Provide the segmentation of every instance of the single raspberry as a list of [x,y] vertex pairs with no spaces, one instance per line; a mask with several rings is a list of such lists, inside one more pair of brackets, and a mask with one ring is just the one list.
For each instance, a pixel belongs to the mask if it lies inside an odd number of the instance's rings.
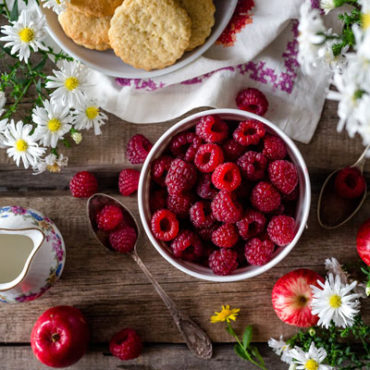
[[203,255],[203,245],[201,241],[197,235],[193,232],[189,230],[182,230],[176,238],[171,244],[171,247],[173,251],[174,257],[181,258],[188,261],[196,261],[200,259]]
[[132,169],[125,169],[120,172],[119,179],[119,190],[122,195],[127,196],[131,195],[132,194],[137,191],[140,176],[140,172],[138,170]]
[[224,154],[226,160],[229,161],[233,162],[237,160],[244,152],[246,148],[233,139],[229,139],[224,143],[222,147]]
[[122,211],[120,207],[115,205],[106,205],[97,213],[96,218],[96,222],[98,229],[106,231],[109,231],[115,229],[123,220],[123,215]]
[[109,241],[112,248],[120,253],[127,253],[131,252],[134,248],[137,239],[137,235],[136,230],[132,227],[127,226],[119,229],[119,230],[111,232],[109,236]]
[[343,198],[348,199],[352,199],[360,197],[364,193],[366,186],[366,182],[364,177],[359,169],[354,167],[346,167],[338,172],[335,178],[335,190],[338,195]]
[[273,242],[267,239],[262,241],[260,238],[253,238],[246,243],[245,248],[245,256],[248,263],[252,265],[261,266],[265,264],[271,260],[274,249],[274,245]]
[[200,137],[207,142],[212,143],[219,143],[225,140],[228,134],[228,126],[226,122],[221,119],[217,116],[209,115],[210,116],[205,116],[200,119],[196,126],[196,134]]
[[[195,156],[195,150],[193,150],[203,142],[194,132],[183,132],[174,136],[169,144],[169,148],[172,154],[176,157],[185,160],[190,161],[194,158],[185,158],[189,150],[188,157],[191,157],[191,151]],[[189,149],[194,148],[191,150]]]
[[152,162],[151,167],[151,176],[154,182],[161,186],[165,186],[165,179],[173,158],[169,156],[161,156]]
[[226,249],[222,248],[213,252],[209,257],[209,266],[215,274],[220,275],[230,275],[238,266],[238,256],[237,252],[232,249]]
[[196,188],[196,192],[199,197],[205,199],[212,199],[216,196],[218,192],[216,188],[213,185],[211,179],[211,174],[205,173],[200,175],[198,183]]
[[251,209],[246,211],[243,218],[239,221],[236,224],[240,236],[245,240],[249,239],[261,233],[265,230],[266,220],[265,216],[261,213],[257,211]]
[[234,130],[233,134],[233,138],[240,144],[244,146],[257,145],[259,142],[265,135],[266,130],[265,129],[264,124],[256,120],[250,119],[239,123],[241,124]]
[[238,238],[238,233],[234,224],[223,224],[216,230],[212,233],[212,241],[216,246],[224,248],[230,248],[234,246],[238,241],[239,237]]
[[266,158],[263,154],[253,151],[248,151],[242,156],[237,160],[237,165],[240,167],[242,175],[248,180],[252,181],[256,181],[260,180],[265,176],[265,172],[268,162]]
[[86,171],[82,171],[75,174],[71,180],[69,185],[72,196],[78,198],[82,198],[89,197],[98,191],[98,185],[96,177],[91,173]]
[[197,151],[194,159],[194,163],[198,169],[202,172],[206,173],[214,171],[216,167],[224,161],[224,157],[222,149],[216,144],[212,144],[208,143],[200,146]]
[[250,199],[253,207],[260,211],[265,213],[269,213],[279,208],[281,201],[281,197],[279,193],[276,189],[271,183],[267,182],[261,181],[252,189],[251,197]]
[[127,145],[126,155],[131,164],[140,164],[144,162],[146,158],[152,147],[151,143],[147,138],[140,134],[137,134],[132,137],[129,141]]
[[199,136],[195,135],[194,139],[192,143],[187,150],[185,154],[184,160],[188,162],[190,162],[194,161],[195,156],[199,148],[204,142]]
[[284,159],[287,155],[287,151],[286,146],[283,140],[277,136],[269,135],[270,134],[266,135],[263,141],[263,149],[262,154],[268,159],[273,161],[274,160]]
[[201,229],[198,229],[197,232],[201,239],[205,241],[210,242],[212,238],[212,234],[220,225],[219,223],[215,223],[210,227],[205,228]]
[[167,203],[167,208],[174,213],[180,218],[187,218],[189,215],[189,211],[191,207],[195,200],[195,196],[191,193],[184,192],[176,195],[168,195],[166,205]]
[[212,182],[217,189],[224,190],[231,192],[238,188],[241,183],[241,178],[240,171],[237,165],[231,162],[227,162],[219,165],[214,171],[212,175]]
[[243,210],[241,205],[237,201],[235,193],[228,192],[222,189],[215,197],[212,201],[211,206],[213,214],[216,220],[227,223],[234,223],[238,221],[242,218],[243,214]]
[[239,109],[253,113],[262,116],[266,113],[269,105],[267,100],[264,94],[260,90],[253,88],[248,88],[240,91],[237,95],[236,100],[236,104]]
[[169,194],[174,195],[178,194],[183,191],[189,190],[193,187],[196,182],[197,178],[197,172],[196,168],[192,163],[188,163],[178,158],[172,161],[165,180],[165,184],[167,185],[167,190]]
[[158,210],[152,217],[151,222],[151,229],[154,235],[158,240],[165,241],[169,241],[174,239],[177,235],[179,231],[179,223],[175,214],[170,211],[166,209]]
[[211,207],[209,202],[205,201],[197,201],[190,209],[190,219],[193,224],[196,228],[207,228],[212,226],[215,221],[215,220],[212,213]]
[[277,245],[282,247],[287,245],[294,239],[296,226],[294,218],[284,215],[280,215],[278,216],[274,216],[269,223],[267,227],[267,232],[271,241]]
[[298,177],[297,170],[293,163],[285,160],[277,160],[269,164],[268,172],[270,180],[275,187],[280,191],[285,194],[289,194],[293,192],[296,187],[298,183]]
[[155,190],[150,192],[150,196],[149,201],[150,205],[150,209],[153,213],[158,210],[161,209],[165,208],[166,206],[167,193],[165,189],[157,189]]
[[122,360],[130,360],[136,358],[141,354],[142,350],[142,343],[140,338],[136,331],[130,328],[126,328],[115,334],[112,338],[110,342],[109,349],[113,356],[117,357]]

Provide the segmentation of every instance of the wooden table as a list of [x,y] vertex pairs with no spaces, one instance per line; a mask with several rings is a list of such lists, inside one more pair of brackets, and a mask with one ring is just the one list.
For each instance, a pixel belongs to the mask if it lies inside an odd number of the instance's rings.
[[[346,264],[356,264],[359,260],[355,248],[355,234],[359,223],[369,216],[370,206],[369,201],[351,222],[336,231],[324,231],[318,224],[316,218],[316,205],[318,192],[325,176],[333,169],[353,162],[363,149],[361,143],[336,132],[336,104],[328,103],[325,107],[320,123],[314,138],[309,145],[298,144],[310,170],[313,192],[312,205],[308,228],[295,248],[280,264],[261,276],[237,283],[220,284],[197,280],[179,271],[166,262],[146,240],[139,248],[139,253],[156,278],[181,309],[197,321],[209,334],[215,345],[215,355],[211,361],[202,361],[193,357],[184,345],[165,307],[143,274],[130,258],[112,255],[98,245],[88,228],[85,213],[86,200],[71,198],[68,188],[68,181],[74,173],[81,170],[93,171],[97,175],[101,191],[111,193],[127,205],[137,215],[136,196],[126,197],[118,196],[117,179],[119,171],[126,167],[131,167],[125,157],[125,147],[128,140],[134,133],[143,133],[154,142],[174,121],[152,125],[133,125],[111,115],[101,137],[95,137],[92,132],[84,134],[83,144],[64,151],[70,158],[70,166],[60,174],[33,176],[30,171],[18,169],[8,160],[4,151],[0,150],[0,206],[15,205],[36,208],[54,220],[64,236],[67,248],[67,260],[62,279],[40,299],[26,304],[10,305],[0,304],[0,368],[5,370],[40,369],[44,368],[33,356],[29,346],[30,331],[37,317],[49,307],[62,304],[74,305],[82,310],[90,323],[92,335],[92,343],[89,353],[71,369],[216,369],[229,370],[254,368],[237,358],[232,349],[230,336],[226,333],[222,324],[211,324],[208,317],[224,303],[241,309],[236,329],[241,330],[249,323],[255,327],[255,342],[266,342],[271,336],[288,335],[294,333],[295,329],[281,322],[272,309],[270,297],[273,284],[279,277],[295,268],[305,267],[324,273],[324,259],[333,255]],[[128,326],[136,328],[146,343],[143,355],[135,361],[121,362],[109,355],[107,343],[115,331]],[[287,368],[263,343],[259,346],[269,368],[278,370]],[[367,319],[370,317],[370,309],[365,307]],[[27,101],[21,109],[30,109]],[[366,170],[368,176],[370,167],[368,163]]]

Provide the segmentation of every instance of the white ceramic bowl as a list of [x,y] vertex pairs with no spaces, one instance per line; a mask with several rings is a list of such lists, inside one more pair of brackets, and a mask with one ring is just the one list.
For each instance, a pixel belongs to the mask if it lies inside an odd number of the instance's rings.
[[[138,195],[138,203],[141,220],[145,231],[153,245],[157,250],[167,261],[180,270],[196,278],[217,282],[229,282],[241,280],[253,277],[261,274],[270,269],[286,257],[296,244],[301,236],[305,228],[309,213],[311,200],[311,189],[309,176],[306,164],[297,147],[290,138],[271,122],[263,118],[248,112],[234,109],[214,109],[195,114],[188,117],[179,122],[166,131],[156,142],[149,154],[142,168],[139,184]],[[175,258],[166,244],[156,240],[151,231],[150,224],[151,213],[149,207],[150,166],[152,161],[160,156],[169,143],[173,136],[192,127],[196,124],[200,117],[211,114],[217,115],[226,120],[234,120],[241,121],[252,118],[264,123],[267,127],[268,131],[278,136],[285,142],[290,158],[297,168],[299,179],[299,197],[297,202],[296,213],[295,217],[297,226],[296,234],[293,240],[288,246],[277,248],[271,261],[262,266],[248,266],[235,270],[231,275],[223,276],[215,275],[209,268],[190,262]]]
[[109,76],[125,78],[139,78],[144,79],[164,75],[177,70],[192,62],[199,57],[214,44],[225,28],[233,15],[238,0],[213,0],[216,8],[215,19],[215,23],[211,34],[203,45],[189,52],[187,52],[174,64],[166,68],[160,70],[146,71],[138,69],[124,63],[121,59],[116,56],[112,50],[102,51],[91,50],[75,44],[71,39],[66,36],[59,23],[57,18],[57,14],[51,10],[40,6],[39,11],[45,15],[47,24],[47,31],[56,43],[68,54],[81,61],[88,66]]

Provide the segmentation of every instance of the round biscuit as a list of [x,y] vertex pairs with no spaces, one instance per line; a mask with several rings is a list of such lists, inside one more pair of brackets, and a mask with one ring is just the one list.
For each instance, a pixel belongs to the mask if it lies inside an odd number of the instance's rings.
[[115,9],[122,4],[123,0],[70,0],[70,5],[77,10],[86,14],[89,15],[98,17],[113,16]]

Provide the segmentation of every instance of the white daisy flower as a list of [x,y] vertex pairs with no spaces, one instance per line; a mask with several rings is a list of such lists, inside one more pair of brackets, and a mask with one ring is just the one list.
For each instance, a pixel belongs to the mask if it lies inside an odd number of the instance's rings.
[[33,112],[32,117],[33,121],[38,125],[35,131],[36,140],[38,140],[45,146],[50,146],[55,149],[59,140],[64,138],[64,135],[70,131],[72,118],[69,113],[69,108],[63,105],[45,100],[44,103],[44,107],[36,107]]
[[30,133],[33,129],[32,125],[26,124],[19,120],[16,125],[12,119],[11,122],[7,124],[7,128],[4,133],[3,146],[8,147],[7,152],[9,157],[13,158],[18,167],[22,159],[23,164],[26,169],[30,166],[35,166],[40,158],[45,152],[45,148],[39,147],[35,140],[34,135],[30,135]]
[[63,153],[58,155],[60,156],[56,156],[55,154],[51,153],[39,161],[33,168],[34,172],[35,170],[34,175],[37,175],[42,173],[46,171],[48,171],[52,173],[59,173],[64,166],[65,168],[68,164],[68,157],[64,157]]
[[290,353],[296,365],[296,369],[309,370],[328,370],[333,368],[323,364],[323,362],[327,356],[327,353],[324,348],[316,348],[314,342],[312,342],[309,349],[307,353],[297,346],[292,349]]
[[48,50],[42,43],[42,42],[46,36],[45,31],[45,20],[44,16],[38,14],[35,10],[25,9],[20,14],[18,20],[11,23],[11,25],[6,25],[1,27],[1,32],[6,35],[2,37],[1,36],[0,41],[6,41],[5,47],[11,47],[11,54],[17,54],[20,61],[24,60],[27,64],[32,50],[36,53],[39,49],[44,50]]
[[291,349],[289,345],[284,341],[282,335],[281,335],[279,339],[279,340],[272,338],[269,339],[268,342],[269,347],[272,348],[275,353],[279,356],[280,356],[282,361],[288,364],[292,364],[292,359],[290,355],[290,351]]
[[336,7],[334,1],[335,0],[320,0],[320,8],[324,10],[325,14],[327,14]]
[[53,70],[54,76],[49,76],[46,84],[46,88],[57,89],[51,93],[52,100],[56,100],[67,106],[72,107],[79,105],[82,105],[87,96],[88,89],[91,85],[89,82],[89,69],[81,64],[80,62],[75,61],[71,62],[65,61],[60,61],[58,65],[59,70]]
[[334,275],[330,273],[324,283],[317,281],[321,288],[315,286],[311,286],[313,292],[312,305],[312,313],[319,316],[318,325],[328,328],[332,320],[337,327],[342,327],[344,328],[353,324],[354,318],[359,313],[359,294],[355,293],[349,294],[357,286],[357,281],[355,281],[350,284],[343,284],[339,275]]
[[81,104],[75,107],[75,111],[73,117],[73,123],[74,127],[78,130],[86,129],[87,131],[93,127],[95,135],[99,135],[102,133],[100,127],[105,124],[105,122],[108,118],[106,114],[101,111],[95,100],[90,99]]
[[66,9],[66,2],[69,0],[42,0],[42,4],[45,8],[49,8],[59,15],[60,14]]
[[4,109],[3,109],[6,103],[6,97],[4,92],[2,91],[0,91],[0,118],[4,112]]

